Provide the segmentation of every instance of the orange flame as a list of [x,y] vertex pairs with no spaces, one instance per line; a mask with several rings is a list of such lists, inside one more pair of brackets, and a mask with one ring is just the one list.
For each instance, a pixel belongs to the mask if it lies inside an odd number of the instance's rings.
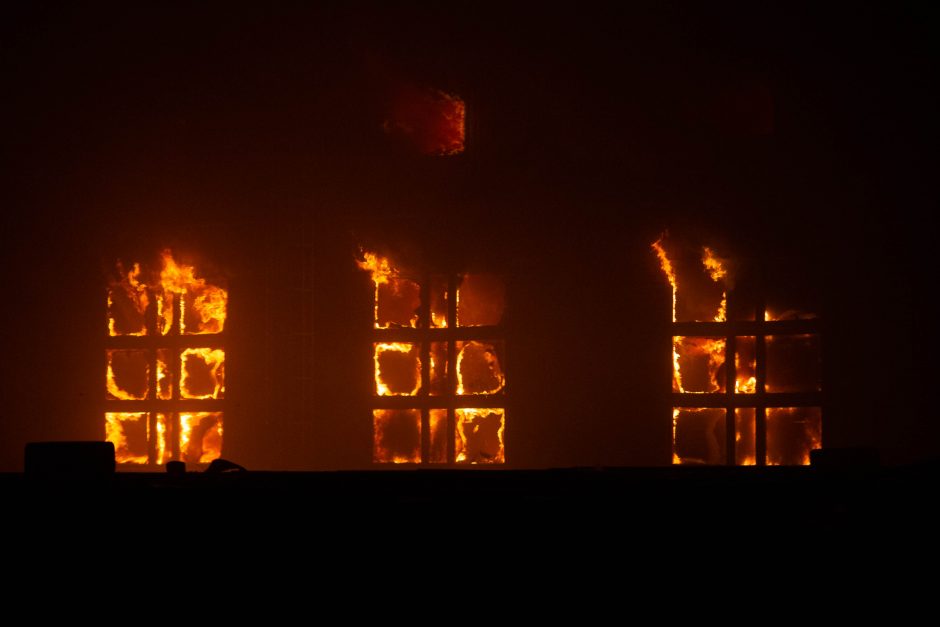
[[[138,279],[141,273],[140,263],[135,263],[130,271],[123,275],[120,280],[112,285],[108,292],[108,320],[109,336],[123,335],[142,336],[147,334],[147,329],[145,325],[134,331],[118,331],[114,297],[115,290],[119,290],[124,295],[126,300],[140,316],[144,315],[149,303],[149,298],[146,286],[141,283]],[[122,268],[119,264],[119,273]]]
[[[201,348],[188,348],[181,352],[181,367],[180,396],[186,399],[197,399],[222,398],[224,394],[224,367],[225,353],[223,349]],[[193,364],[203,364],[208,370],[208,381],[201,381],[201,385],[193,383]],[[199,391],[206,390],[211,385],[212,391]]]
[[[105,439],[113,444],[115,449],[115,459],[116,463],[144,464],[148,463],[148,457],[146,453],[146,435],[149,430],[148,417],[146,413],[110,412],[105,414]],[[133,423],[138,423],[143,420],[143,442],[138,442],[136,447],[129,446],[127,428]],[[130,450],[134,448],[138,449],[143,448],[143,452]]]
[[398,342],[393,342],[389,343],[379,343],[375,344],[374,356],[376,392],[380,396],[390,396],[394,395],[403,396],[411,396],[416,395],[421,385],[420,367],[421,369],[420,360],[414,359],[415,371],[413,374],[414,386],[411,390],[401,391],[393,391],[389,385],[385,380],[386,376],[383,372],[381,362],[383,354],[387,352],[393,352],[405,355],[411,354],[415,348],[414,344]]
[[[184,461],[195,463],[208,463],[221,456],[221,452],[223,429],[222,414],[217,412],[202,412],[200,413],[183,413],[179,414],[180,424],[180,451]],[[194,433],[198,439],[194,439]]]
[[504,439],[505,431],[505,409],[461,408],[455,410],[456,422],[456,462],[476,464],[481,463],[505,463],[505,455]]
[[[227,311],[227,291],[221,288],[207,283],[204,279],[196,277],[194,267],[176,263],[170,250],[162,251],[163,267],[160,280],[166,300],[165,305],[162,299],[158,299],[158,316],[162,322],[161,331],[165,335],[172,324],[172,311],[174,304],[174,295],[179,295],[180,317],[180,333],[193,334],[222,333]],[[188,320],[187,309],[191,311],[190,316],[195,320]]]
[[[711,278],[717,283],[722,282],[727,278],[728,274],[721,261],[714,253],[712,249],[708,247],[703,247],[702,263]],[[714,319],[717,322],[721,322],[726,321],[727,311],[727,292],[723,291],[719,310]]]

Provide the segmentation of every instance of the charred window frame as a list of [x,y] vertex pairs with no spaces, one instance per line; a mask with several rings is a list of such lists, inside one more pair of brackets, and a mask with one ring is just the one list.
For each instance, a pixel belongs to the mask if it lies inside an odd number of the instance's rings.
[[[715,392],[673,392],[671,396],[673,411],[673,463],[684,463],[681,454],[682,439],[680,419],[692,412],[701,412],[704,421],[719,421],[713,432],[724,441],[715,441],[717,463],[731,465],[805,465],[809,463],[809,451],[821,445],[823,414],[821,366],[821,324],[818,318],[773,320],[769,319],[764,302],[759,302],[753,319],[715,322],[693,321],[673,322],[671,339],[674,352],[678,338],[702,338],[724,340],[722,390]],[[784,370],[802,365],[785,355],[775,359],[773,354],[789,344],[807,346],[808,367],[799,374],[803,381],[791,385]],[[740,370],[753,370],[752,379],[743,386]],[[748,364],[742,368],[742,356],[752,352]],[[773,371],[768,381],[768,365]]]
[[[506,395],[505,384],[505,336],[503,324],[504,291],[491,311],[484,296],[463,293],[464,288],[479,280],[504,288],[503,278],[490,274],[465,274],[437,275],[426,274],[416,279],[403,276],[395,278],[418,287],[419,303],[413,325],[384,324],[379,319],[379,292],[377,284],[373,346],[375,385],[372,398],[373,420],[373,462],[378,464],[399,463],[448,465],[453,464],[500,464],[505,462]],[[407,382],[398,393],[385,393],[380,389],[381,349],[392,346],[416,357],[420,375],[417,390],[409,394]],[[407,423],[417,422],[420,446],[394,454],[382,446],[382,439],[391,419]],[[484,309],[472,311],[471,299]]]
[[[138,317],[133,330],[115,329],[115,320],[121,317],[121,288],[116,282],[108,289],[108,313],[109,329],[105,348],[106,398],[104,403],[105,439],[115,443],[117,462],[123,465],[159,465],[176,459],[195,464],[206,463],[220,456],[223,444],[225,341],[224,327],[227,291],[199,280],[202,293],[164,290],[158,285],[135,284],[136,290],[144,296],[144,306],[133,314]],[[140,383],[135,394],[125,394],[116,381],[116,357],[128,357],[137,360],[132,369]],[[221,312],[204,327],[199,321],[199,299],[208,296],[221,298]],[[141,372],[145,372],[146,384],[141,380]]]

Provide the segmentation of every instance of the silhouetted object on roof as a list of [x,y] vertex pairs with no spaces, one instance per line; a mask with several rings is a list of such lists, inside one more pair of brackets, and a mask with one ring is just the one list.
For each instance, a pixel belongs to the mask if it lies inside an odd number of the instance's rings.
[[174,476],[180,476],[185,474],[186,470],[186,466],[185,462],[181,461],[168,461],[165,466],[167,474]]
[[214,474],[219,474],[229,472],[245,472],[248,470],[242,466],[228,460],[219,458],[212,461],[204,472]]
[[115,450],[112,442],[92,441],[61,441],[59,442],[38,442],[28,443],[25,448],[25,474],[31,478],[62,480],[97,480],[111,478],[115,472]]

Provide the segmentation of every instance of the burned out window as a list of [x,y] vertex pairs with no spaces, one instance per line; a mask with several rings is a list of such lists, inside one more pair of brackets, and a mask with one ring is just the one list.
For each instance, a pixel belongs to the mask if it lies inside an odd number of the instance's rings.
[[177,263],[167,249],[160,256],[160,270],[145,269],[138,262],[128,269],[120,264],[109,286],[107,300],[108,338],[105,352],[106,366],[105,439],[113,443],[118,464],[162,464],[173,459],[195,464],[207,463],[219,457],[222,451],[225,384],[223,334],[226,319],[227,291],[197,275],[194,267]]
[[374,287],[373,346],[373,459],[374,463],[477,464],[505,463],[505,344],[501,327],[505,305],[505,284],[499,276],[478,274],[408,276],[395,268],[387,258],[366,252],[358,266],[370,272]]
[[744,290],[729,273],[730,263],[710,247],[693,247],[661,238],[652,245],[672,290],[672,348],[673,464],[783,465],[808,465],[811,451],[822,446],[821,354],[819,321],[814,314],[792,310],[779,313],[767,307],[763,288]]

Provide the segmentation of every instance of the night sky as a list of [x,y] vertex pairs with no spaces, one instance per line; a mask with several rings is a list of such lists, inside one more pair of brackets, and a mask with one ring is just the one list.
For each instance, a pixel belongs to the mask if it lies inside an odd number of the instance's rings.
[[[369,467],[370,285],[352,261],[359,244],[393,252],[417,268],[495,270],[508,277],[508,464],[520,467],[655,465],[669,463],[669,292],[648,245],[664,231],[726,250],[743,266],[761,262],[783,296],[823,316],[827,446],[876,446],[887,462],[934,460],[940,453],[940,429],[928,408],[935,375],[931,257],[936,99],[936,57],[927,47],[936,24],[913,3],[821,9],[814,3],[730,3],[718,8],[660,2],[644,5],[451,2],[431,9],[420,3],[326,3],[70,4],[5,4],[2,23],[4,364],[0,386],[0,471],[19,471],[26,441],[100,438],[106,278],[117,260],[145,260],[172,246],[227,277],[231,289],[228,453],[249,467],[320,469]],[[464,97],[468,110],[467,150],[457,157],[430,158],[382,129],[394,93],[429,86]],[[313,339],[299,347],[283,329],[306,325]],[[302,280],[313,292],[296,295]]]

